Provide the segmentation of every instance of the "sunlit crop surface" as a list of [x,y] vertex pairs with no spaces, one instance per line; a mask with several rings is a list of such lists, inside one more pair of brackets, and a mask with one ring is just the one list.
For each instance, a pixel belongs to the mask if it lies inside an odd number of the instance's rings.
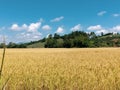
[[[9,79],[5,87],[5,90],[120,90],[120,48],[87,48],[89,49],[84,48],[76,49],[78,48],[70,49],[56,49],[52,48],[54,49],[7,49],[6,52],[4,66],[2,77],[2,80],[0,81],[1,87],[2,87],[8,78],[10,78]],[[2,58],[2,48],[0,51],[0,58]]]

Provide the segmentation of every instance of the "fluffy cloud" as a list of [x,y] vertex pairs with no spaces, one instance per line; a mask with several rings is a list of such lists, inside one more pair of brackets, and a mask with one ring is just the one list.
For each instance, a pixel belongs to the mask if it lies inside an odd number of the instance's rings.
[[102,16],[107,13],[106,11],[102,11],[97,14],[98,16]]
[[62,20],[63,19],[65,18],[62,16],[60,17],[58,17],[50,21],[53,22],[58,22]]
[[45,25],[41,27],[43,28],[41,29],[46,30],[51,30],[51,27],[49,25]]
[[112,15],[115,17],[119,17],[120,15],[120,14],[117,13]]
[[78,31],[82,29],[80,24],[76,25],[72,28],[71,27],[71,31]]
[[101,34],[102,31],[104,34],[109,33],[115,33],[120,32],[120,25],[115,26],[110,28],[105,28],[100,25],[95,25],[97,26],[90,26],[86,29],[92,31],[95,31],[96,34]]
[[99,34],[104,33],[105,34],[109,32],[108,30],[102,29],[97,31],[94,33]]
[[24,33],[17,34],[16,38],[17,36],[17,40],[24,42],[29,41],[40,40],[42,35],[40,32],[22,32]]
[[27,30],[29,32],[33,32],[37,31],[40,27],[41,26],[41,22],[38,22],[34,23],[29,24],[31,25],[24,24],[21,26],[19,26],[18,24],[14,24],[9,28],[12,30],[16,31]]
[[40,27],[41,26],[41,22],[37,22],[35,23],[31,23],[28,27],[28,32],[33,32],[37,31]]
[[63,27],[58,27],[57,31],[55,32],[58,33],[63,33],[64,31]]
[[23,30],[22,33],[21,33],[15,34],[17,35],[13,37],[15,37],[17,41],[16,42],[18,42],[18,41],[21,42],[32,41],[41,39],[42,34],[38,31],[40,29],[41,25],[41,21],[42,23],[41,19],[39,22],[33,23],[28,24],[30,25],[25,24],[21,25],[21,26],[17,24],[13,24],[10,28],[10,30],[16,31],[20,31]]
[[110,30],[117,32],[120,32],[120,25],[118,25],[114,27]]
[[26,30],[27,29],[27,25],[25,24],[24,24],[21,26],[17,25],[19,24],[14,24],[9,28],[12,30],[17,31]]
[[89,30],[101,30],[102,29],[101,25],[96,25],[94,26],[90,26],[86,29]]
[[19,30],[21,28],[17,25],[19,24],[14,24],[11,26],[11,30]]
[[105,34],[111,31],[108,29],[103,28],[101,25],[96,25],[94,26],[90,26],[86,29],[92,31],[95,31],[96,34],[101,34],[103,32]]

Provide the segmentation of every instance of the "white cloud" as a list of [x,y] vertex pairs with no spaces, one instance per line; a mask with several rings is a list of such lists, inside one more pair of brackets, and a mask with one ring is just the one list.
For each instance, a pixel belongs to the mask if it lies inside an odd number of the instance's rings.
[[26,30],[27,29],[27,25],[25,24],[24,24],[21,26],[17,25],[19,24],[14,24],[9,28],[12,30],[17,31]]
[[71,31],[78,31],[82,29],[80,24],[77,25],[72,28],[71,27]]
[[120,25],[118,25],[114,27],[110,30],[117,32],[120,32]]
[[14,24],[9,28],[12,30],[16,31],[27,30],[29,32],[33,32],[37,31],[40,27],[41,26],[41,22],[38,22],[34,23],[29,24],[31,25],[24,24],[21,26],[19,26],[18,24]]
[[25,24],[21,25],[21,26],[17,24],[13,24],[10,28],[10,30],[17,31],[25,30],[21,33],[19,33],[15,36],[13,36],[17,39],[14,41],[19,42],[17,41],[22,42],[24,42],[37,40],[41,39],[42,34],[39,32],[37,31],[40,29],[42,20],[41,21],[34,23],[30,23],[29,25]]
[[41,27],[43,28],[41,29],[46,30],[51,30],[51,27],[49,25],[45,25]]
[[102,11],[97,14],[98,16],[102,16],[107,13],[106,11]]
[[58,33],[63,33],[64,31],[63,27],[58,27],[57,31],[55,32]]
[[120,14],[117,13],[112,15],[115,17],[119,17],[120,15]]
[[33,32],[37,31],[40,27],[41,26],[41,22],[37,22],[35,23],[31,23],[28,27],[28,32]]
[[40,32],[22,32],[24,33],[17,34],[16,38],[17,36],[17,40],[24,42],[29,41],[40,40],[42,35]]
[[102,29],[101,25],[96,25],[94,26],[90,26],[86,29],[89,30],[98,30]]
[[111,28],[105,28],[100,25],[95,25],[97,26],[91,26],[86,29],[88,30],[95,31],[96,34],[101,34],[102,31],[104,34],[109,33],[115,33],[120,32],[120,25],[115,26]]
[[28,26],[25,24],[23,24],[21,29],[27,29]]
[[14,24],[11,26],[11,30],[20,30],[20,26],[19,28],[18,24]]
[[104,33],[105,34],[109,32],[108,30],[102,29],[97,31],[94,33],[99,34]]
[[62,16],[60,17],[58,17],[50,21],[53,22],[58,22],[62,20],[63,19],[65,18]]
[[93,31],[97,34],[101,34],[103,32],[105,34],[110,32],[110,29],[106,29],[100,25],[96,25],[94,26],[90,26],[86,29],[92,31]]

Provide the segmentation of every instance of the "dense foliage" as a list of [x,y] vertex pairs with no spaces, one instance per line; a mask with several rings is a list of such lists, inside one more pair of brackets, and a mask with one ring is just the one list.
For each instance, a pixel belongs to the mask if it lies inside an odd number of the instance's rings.
[[[101,33],[101,35],[96,35],[94,32],[88,33],[81,31],[74,31],[76,32],[72,32],[68,34],[66,34],[62,36],[58,35],[60,34],[55,33],[54,35],[50,34],[47,38],[43,38],[43,39],[36,41],[32,41],[28,43],[17,44],[12,42],[10,42],[7,46],[7,48],[45,48],[43,47],[48,48],[79,48],[94,47],[119,47],[120,45],[120,35],[119,33],[115,34],[111,33],[106,33],[108,34]],[[0,48],[4,47],[3,46],[2,42],[0,45]]]

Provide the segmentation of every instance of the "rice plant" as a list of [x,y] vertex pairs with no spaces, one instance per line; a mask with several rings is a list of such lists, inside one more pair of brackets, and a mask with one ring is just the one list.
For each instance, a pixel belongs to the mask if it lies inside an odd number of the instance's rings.
[[[120,58],[119,56],[120,52],[120,48],[97,48],[71,49],[64,49],[60,48],[62,49],[7,49],[6,55],[5,57],[5,61],[2,74],[4,77],[3,82],[5,83],[7,80],[11,72],[13,72],[13,70],[16,66],[16,68],[14,72],[10,77],[10,78],[5,87],[6,90],[120,90]],[[0,52],[1,58],[2,56],[2,52]]]

